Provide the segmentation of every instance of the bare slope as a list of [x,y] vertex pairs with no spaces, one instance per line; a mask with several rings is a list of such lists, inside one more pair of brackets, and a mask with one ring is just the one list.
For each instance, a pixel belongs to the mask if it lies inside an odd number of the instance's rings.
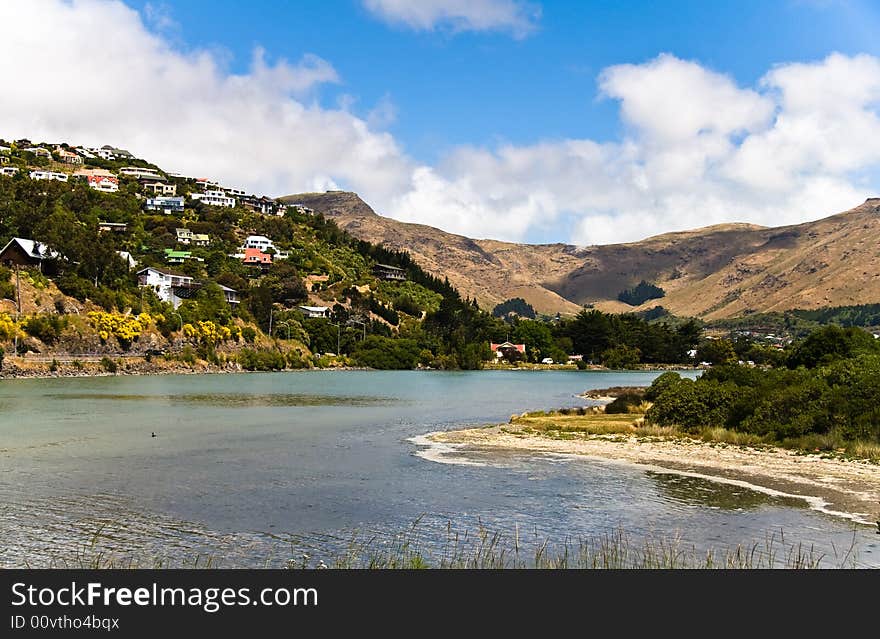
[[356,237],[409,251],[421,265],[437,275],[448,276],[464,295],[475,296],[485,308],[512,297],[523,297],[541,312],[573,312],[586,303],[611,312],[633,309],[615,300],[618,293],[644,279],[665,288],[667,297],[644,304],[648,308],[660,303],[675,314],[719,318],[764,311],[880,302],[880,199],[870,199],[852,210],[821,220],[787,227],[767,228],[744,224],[729,224],[657,236],[633,243],[581,248],[563,244],[529,245],[466,238],[423,225],[403,223],[378,215],[354,193],[330,192],[287,196],[282,201],[300,202],[332,218]]

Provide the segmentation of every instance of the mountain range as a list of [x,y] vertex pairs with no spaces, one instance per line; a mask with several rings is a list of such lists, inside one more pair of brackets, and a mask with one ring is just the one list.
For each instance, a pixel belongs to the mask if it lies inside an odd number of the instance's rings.
[[[464,296],[475,297],[484,309],[511,298],[522,297],[541,313],[572,313],[587,305],[609,312],[641,311],[660,305],[676,315],[715,319],[734,317],[763,312],[880,302],[880,198],[871,198],[851,210],[815,221],[780,227],[764,227],[748,224],[722,224],[689,231],[669,233],[630,243],[581,247],[565,244],[520,244],[487,239],[473,239],[421,224],[404,223],[378,214],[354,192],[330,191],[322,193],[301,193],[278,198],[285,203],[299,203],[325,215],[358,238],[399,250],[407,250],[422,267],[440,277],[448,277]],[[665,296],[634,306],[619,301],[618,295],[643,281],[664,289]]]

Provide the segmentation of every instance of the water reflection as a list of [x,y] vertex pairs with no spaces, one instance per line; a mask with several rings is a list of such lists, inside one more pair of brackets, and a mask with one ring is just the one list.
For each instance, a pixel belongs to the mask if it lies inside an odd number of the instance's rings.
[[770,495],[739,486],[716,482],[702,478],[669,473],[647,471],[646,476],[652,479],[663,496],[669,500],[685,504],[713,508],[730,511],[739,511],[752,510],[765,506],[785,506],[797,508],[806,508],[805,502],[796,498]]
[[349,396],[313,394],[281,393],[266,394],[236,393],[173,394],[163,395],[92,393],[45,394],[44,397],[66,401],[71,400],[84,400],[150,402],[162,401],[171,404],[186,404],[212,406],[228,408],[320,406],[349,406],[360,407],[399,404],[400,400],[388,397],[355,395]]

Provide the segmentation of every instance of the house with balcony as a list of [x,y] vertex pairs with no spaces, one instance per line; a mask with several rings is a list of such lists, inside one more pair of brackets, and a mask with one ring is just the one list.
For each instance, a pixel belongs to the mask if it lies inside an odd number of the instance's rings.
[[194,200],[200,201],[208,205],[224,207],[230,208],[234,208],[236,204],[235,198],[226,196],[223,191],[206,191],[203,193],[191,193],[190,197]]
[[306,318],[328,318],[330,315],[330,310],[328,307],[318,306],[299,306],[298,309]]
[[126,233],[128,231],[128,227],[127,223],[119,223],[98,221],[98,232]]
[[184,228],[176,228],[176,238],[178,243],[200,247],[209,246],[210,244],[210,237],[206,234],[193,233],[192,230]]
[[86,176],[88,187],[101,192],[110,193],[118,192],[119,188],[119,180],[115,176],[93,175]]
[[395,266],[383,264],[376,264],[372,269],[373,275],[379,279],[387,281],[405,281],[407,278],[405,270]]
[[172,304],[176,310],[186,299],[191,298],[193,294],[199,287],[195,282],[193,277],[164,268],[148,267],[137,272],[139,287],[152,289],[161,300]]
[[164,180],[146,179],[142,179],[140,182],[143,189],[154,194],[162,196],[175,196],[176,194],[177,185]]
[[164,177],[155,170],[141,167],[124,167],[119,170],[119,174],[139,180],[143,179],[164,182]]
[[63,182],[68,182],[68,175],[64,173],[40,170],[34,170],[29,173],[29,178],[36,180],[53,180]]
[[160,211],[166,214],[177,213],[181,213],[184,211],[185,201],[182,196],[172,197],[162,197],[147,198],[145,205],[145,210]]
[[83,165],[83,158],[76,153],[67,150],[60,146],[55,148],[55,153],[63,163],[75,165]]

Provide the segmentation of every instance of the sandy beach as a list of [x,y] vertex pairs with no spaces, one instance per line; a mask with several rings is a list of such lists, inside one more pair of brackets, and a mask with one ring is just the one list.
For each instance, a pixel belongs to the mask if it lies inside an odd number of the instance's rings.
[[447,452],[472,450],[532,452],[538,454],[572,455],[639,465],[648,469],[669,471],[752,488],[769,494],[802,498],[814,509],[870,525],[880,520],[880,465],[871,462],[841,459],[778,448],[755,448],[681,438],[665,438],[628,435],[591,435],[579,433],[563,439],[524,431],[513,423],[495,426],[433,433],[422,439],[428,445],[437,445]]

